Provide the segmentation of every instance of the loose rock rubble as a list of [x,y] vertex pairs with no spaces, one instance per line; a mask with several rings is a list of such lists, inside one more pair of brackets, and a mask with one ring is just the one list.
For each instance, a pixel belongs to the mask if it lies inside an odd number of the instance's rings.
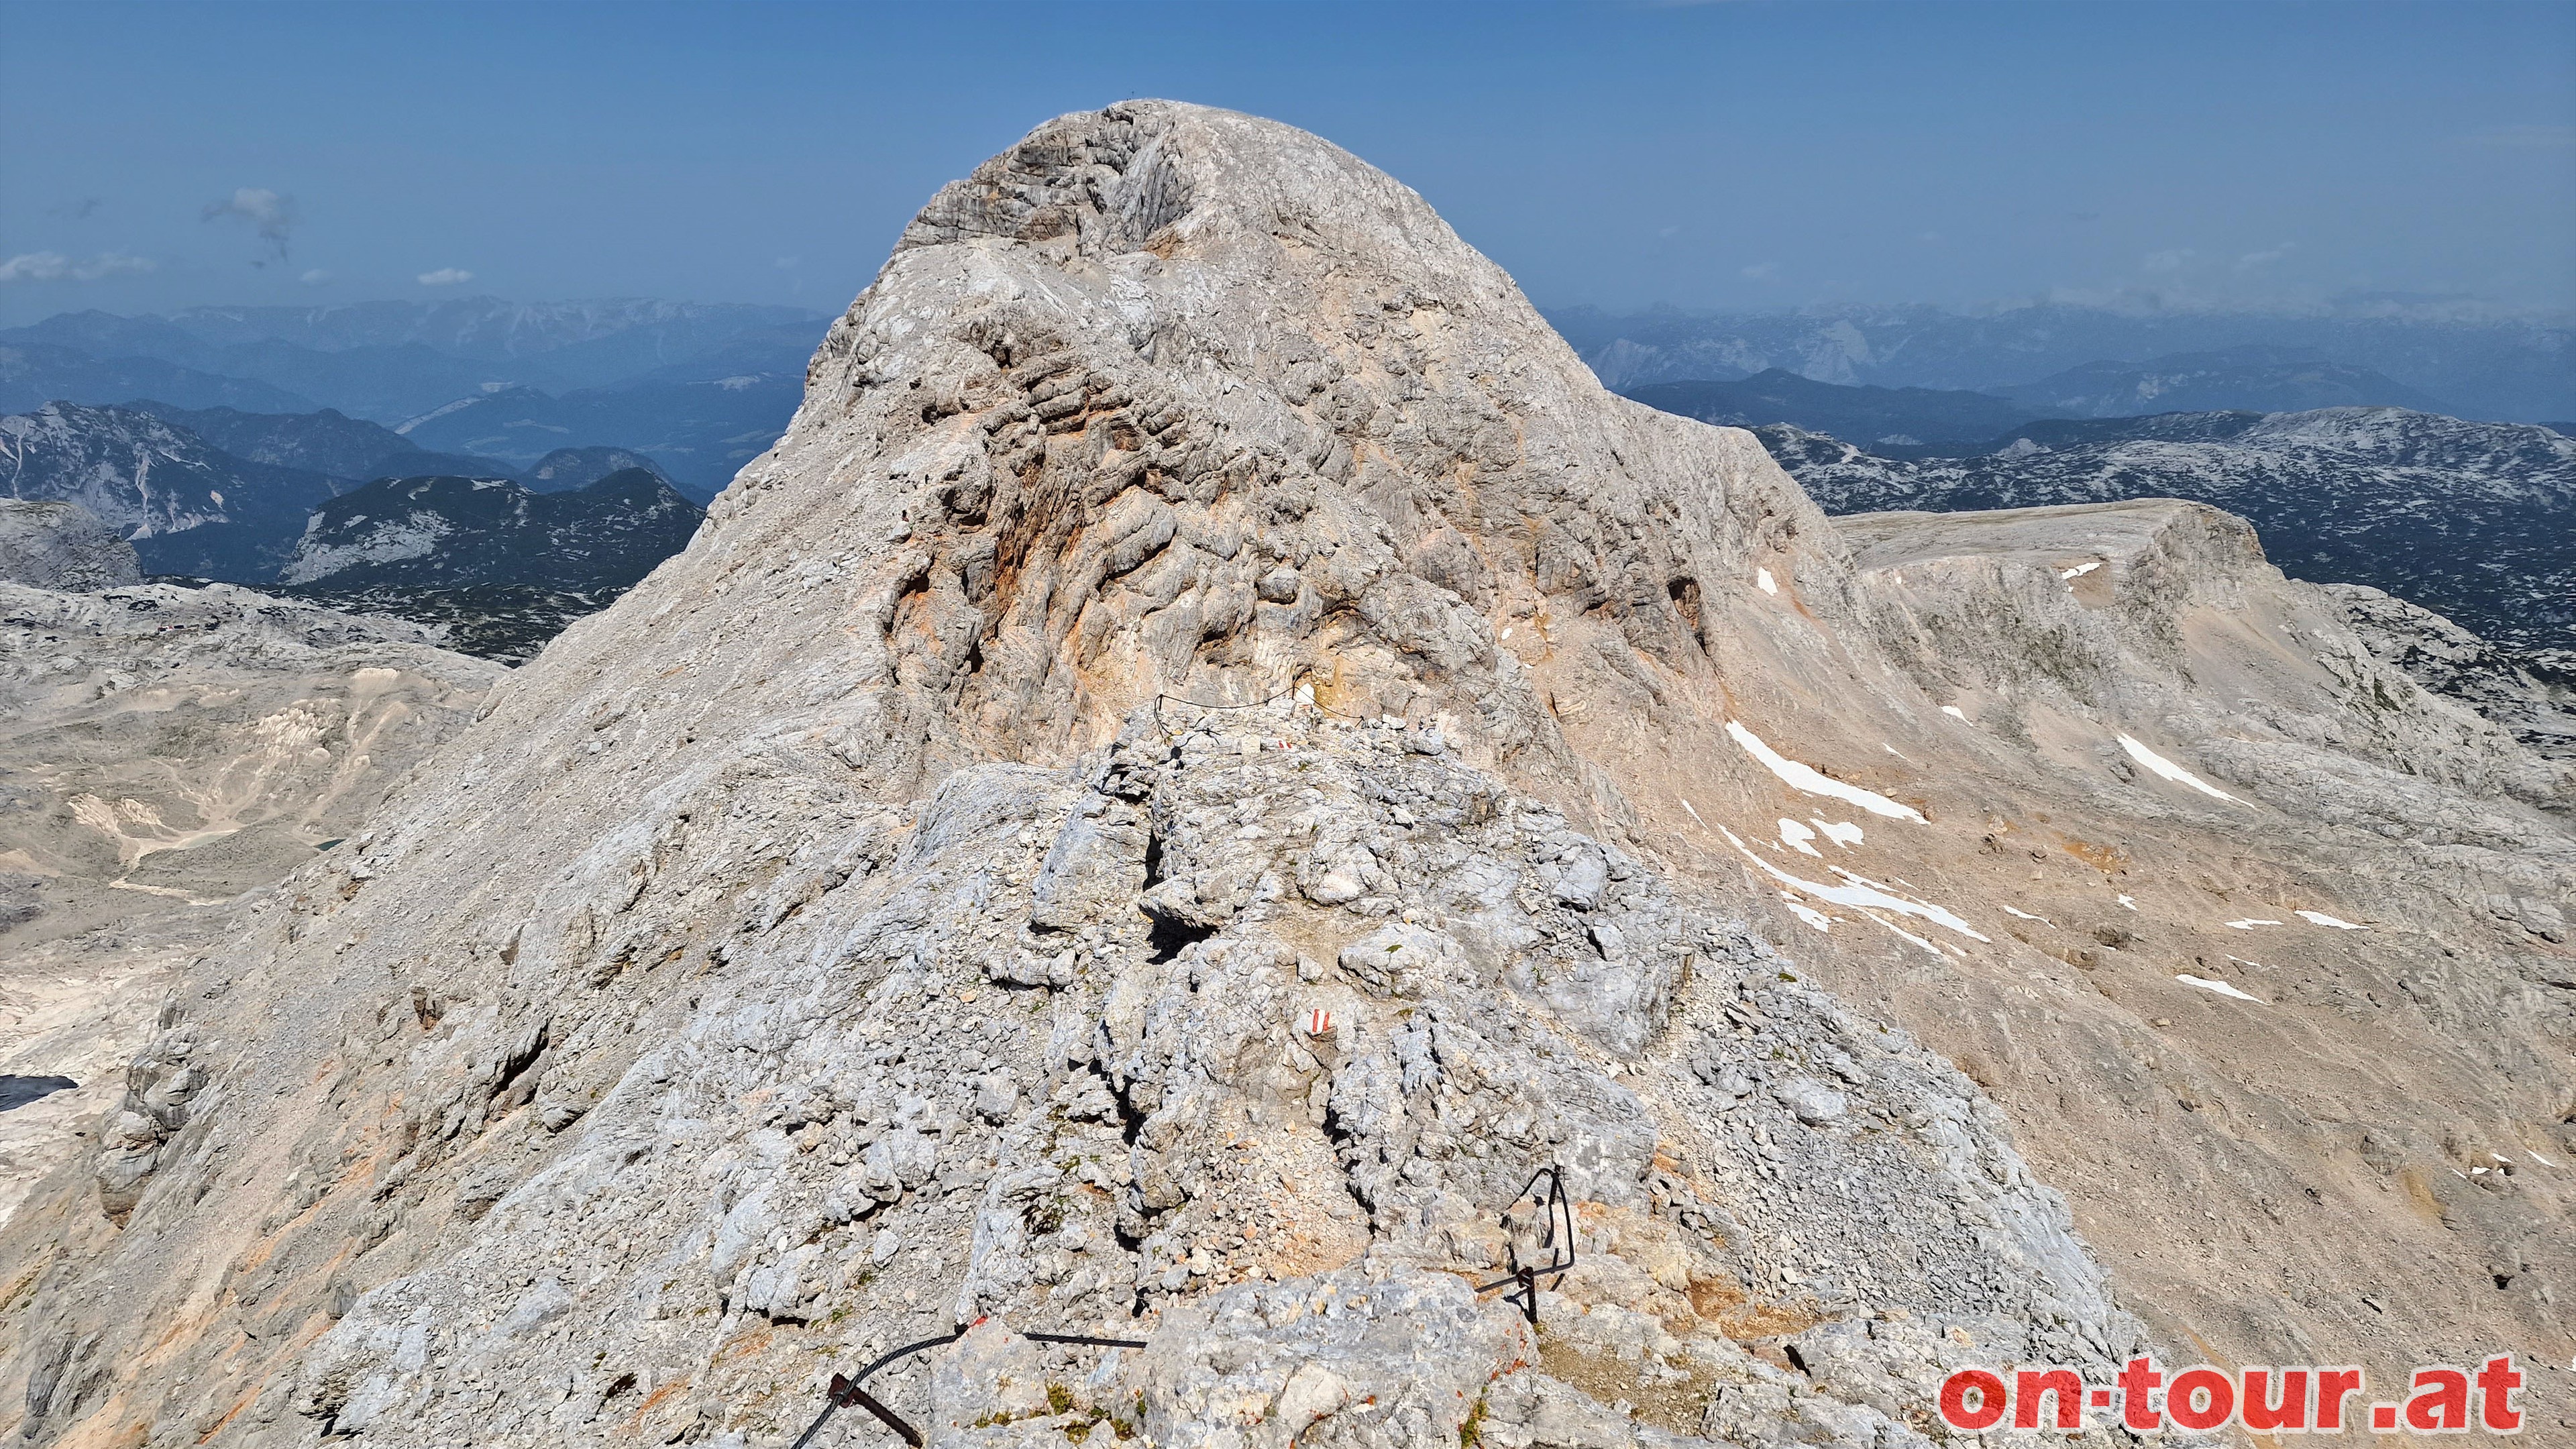
[[[1558,1414],[1631,1371],[1665,1384],[1665,1430],[1728,1436],[1831,1403],[1858,1445],[1921,1408],[1951,1327],[1988,1354],[2105,1364],[2143,1341],[1973,1085],[1905,1039],[1798,982],[1784,959],[1629,857],[1401,726],[1347,724],[1291,702],[1167,730],[1151,711],[1068,772],[985,765],[954,772],[909,823],[859,810],[783,859],[772,886],[722,943],[689,1023],[615,1070],[587,1065],[679,965],[637,961],[593,999],[557,1002],[534,1035],[504,1042],[461,1002],[424,1038],[407,997],[343,1045],[352,1061],[383,1033],[420,1038],[398,1065],[409,1152],[373,1172],[380,1221],[470,1220],[466,1244],[356,1297],[316,1343],[287,1407],[335,1433],[542,1436],[627,1423],[620,1396],[670,1382],[784,1425],[812,1391],[761,1356],[729,1370],[729,1349],[784,1333],[853,1359],[981,1317],[1023,1328],[1153,1335],[1154,1349],[1106,1367],[1042,1369],[1037,1345],[1004,1345],[1019,1393],[893,1382],[890,1401],[986,1442],[1048,1443],[1070,1417],[1122,1415],[1165,1444],[1258,1420],[1280,1445],[1332,1414],[1363,1442],[1447,1439],[1479,1405],[1504,1443],[1517,1414]],[[1482,1283],[1519,1267],[1502,1211],[1550,1163],[1582,1206],[1576,1268],[1551,1284],[1537,1333]],[[187,1119],[199,1052],[180,1016],[131,1076],[138,1137]],[[656,939],[736,861],[677,844],[618,938]],[[1844,1396],[1746,1350],[1840,1327]],[[180,1133],[148,1148],[152,1193],[195,1193],[216,1135]],[[344,1115],[294,1147],[309,1182],[366,1149]],[[295,1244],[260,1268],[263,1281],[325,1271],[330,1240]],[[496,995],[536,990],[553,968],[526,941]],[[593,1367],[560,1381],[526,1376],[529,1355]],[[1311,897],[1338,868],[1365,892],[1328,906]],[[1070,1407],[1042,1411],[1047,1373],[1081,1385]],[[129,1193],[141,1154],[111,1161],[108,1190]],[[533,1149],[551,1158],[494,1198],[496,1188]]]

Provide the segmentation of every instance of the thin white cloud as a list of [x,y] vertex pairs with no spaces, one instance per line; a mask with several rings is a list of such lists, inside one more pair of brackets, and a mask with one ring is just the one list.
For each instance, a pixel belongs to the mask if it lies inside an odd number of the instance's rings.
[[69,258],[57,252],[39,252],[16,255],[0,263],[0,281],[34,280],[39,281],[59,280],[67,276],[71,264]]
[[2170,273],[2178,270],[2196,254],[2190,248],[2178,248],[2155,252],[2143,257],[2141,265],[2143,270],[2155,273]]
[[158,264],[150,258],[114,253],[101,253],[83,262],[55,251],[20,254],[0,261],[0,283],[19,281],[93,281],[115,276],[155,271]]
[[781,271],[793,271],[801,265],[802,256],[783,256],[776,259],[773,264],[774,268]]
[[271,250],[271,259],[282,263],[289,257],[289,236],[297,218],[294,199],[268,188],[238,188],[230,198],[207,204],[202,211],[203,219],[210,222],[227,217],[238,218],[252,225],[258,238]]
[[2295,250],[2295,244],[2285,241],[2274,248],[2245,254],[2236,261],[2237,271],[2245,271],[2277,262]]
[[304,284],[310,286],[325,286],[334,280],[333,274],[324,269],[309,269],[302,274],[299,280]]
[[1740,275],[1748,280],[1768,282],[1776,280],[1779,272],[1779,264],[1775,262],[1765,262],[1740,268]]
[[471,281],[474,274],[467,270],[453,267],[447,267],[419,274],[416,280],[421,286],[438,287],[459,285]]

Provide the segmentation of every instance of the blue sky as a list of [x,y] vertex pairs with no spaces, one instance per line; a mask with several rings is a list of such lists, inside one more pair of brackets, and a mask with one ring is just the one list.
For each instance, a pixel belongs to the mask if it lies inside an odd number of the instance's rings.
[[872,276],[902,224],[933,190],[1049,115],[1147,93],[1259,111],[1318,131],[1412,184],[1543,303],[1760,310],[1849,300],[1977,305],[2048,295],[2207,305],[2305,305],[2362,292],[2469,296],[2516,308],[2576,308],[2576,7],[2563,4],[1765,3],[1511,7],[1041,4],[889,8],[789,5],[0,3],[0,323],[66,310],[489,294],[525,299],[627,295],[842,306]]

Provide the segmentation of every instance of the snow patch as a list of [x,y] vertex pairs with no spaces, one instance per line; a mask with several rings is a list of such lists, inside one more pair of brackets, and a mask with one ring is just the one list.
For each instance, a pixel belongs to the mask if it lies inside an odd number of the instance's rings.
[[2117,737],[2120,744],[2132,759],[2157,775],[2188,786],[2216,798],[2242,804],[2235,797],[2210,785],[2194,774],[2159,755],[2132,737],[2122,734]]
[[1821,858],[1821,854],[1812,843],[1817,837],[1816,832],[1806,825],[1794,819],[1782,817],[1777,822],[1780,841],[1789,848],[1813,857]]
[[2255,918],[2244,918],[2224,923],[2227,927],[2242,930],[2249,930],[2264,926],[2276,926],[2285,924],[2278,920]]
[[2324,913],[2308,910],[2297,910],[2293,914],[2315,925],[2349,931],[2367,930],[2367,927],[2348,922]]
[[[395,427],[393,431],[399,435],[408,435],[422,425],[476,404],[483,399],[475,397],[467,397],[453,401],[422,415],[413,418]],[[491,388],[492,384],[486,384],[487,391]]]
[[1825,837],[1841,848],[1847,849],[1863,841],[1864,835],[1863,828],[1849,822],[1829,822],[1811,816],[1810,821]]
[[1963,722],[1967,722],[1967,717],[1961,709],[1954,705],[1945,705],[1941,707],[1941,712]]
[[1756,585],[1768,595],[1777,595],[1778,588],[1775,578],[1767,568],[1756,568]]
[[1836,869],[1851,884],[1832,886],[1792,876],[1754,853],[1730,828],[1718,827],[1723,835],[1748,859],[1782,885],[1811,898],[1858,909],[1873,907],[1922,918],[1984,943],[1991,940],[1940,906],[1895,896],[1863,878]]
[[1860,913],[1889,931],[1921,948],[1939,960],[1942,956],[1941,949],[1931,941],[1902,928],[1868,910]]
[[1829,932],[1832,918],[1798,900],[1787,892],[1782,892],[1780,898],[1789,910],[1800,919],[1820,932]]
[[2013,907],[2007,904],[2001,907],[2007,914],[2019,919],[2034,921],[2054,928],[2054,923],[2046,917],[2029,913]]
[[2200,977],[2186,973],[2177,973],[2175,980],[2233,998],[2264,1005],[2260,998],[2251,995],[2226,982]]
[[1781,756],[1740,723],[1732,720],[1726,726],[1727,733],[1783,782],[1802,792],[1844,800],[1876,815],[1927,823],[1917,811],[1874,792],[1831,778],[1807,765]]
[[2103,566],[2102,560],[2095,560],[2060,571],[2061,580],[2072,580],[2089,573]]

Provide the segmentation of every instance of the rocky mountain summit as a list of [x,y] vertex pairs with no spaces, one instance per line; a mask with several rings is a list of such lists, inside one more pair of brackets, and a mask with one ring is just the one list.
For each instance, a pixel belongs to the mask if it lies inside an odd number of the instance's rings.
[[[2526,1353],[2534,1410],[2572,1420],[2566,1361],[2576,1106],[2572,774],[2374,657],[2331,598],[2272,569],[2241,519],[2174,500],[1830,521],[1753,439],[1610,396],[1505,277],[1393,179],[1288,126],[1190,106],[1136,101],[1054,120],[934,198],[814,357],[794,425],[742,471],[685,550],[511,675],[346,845],[224,908],[175,980],[95,1153],[50,1177],[0,1233],[0,1398],[32,1444],[789,1444],[850,1373],[940,1445],[1930,1445],[1945,1372],[2020,1362],[2427,1362]],[[1015,1331],[1110,1337],[1142,1348],[1038,1343]]]

